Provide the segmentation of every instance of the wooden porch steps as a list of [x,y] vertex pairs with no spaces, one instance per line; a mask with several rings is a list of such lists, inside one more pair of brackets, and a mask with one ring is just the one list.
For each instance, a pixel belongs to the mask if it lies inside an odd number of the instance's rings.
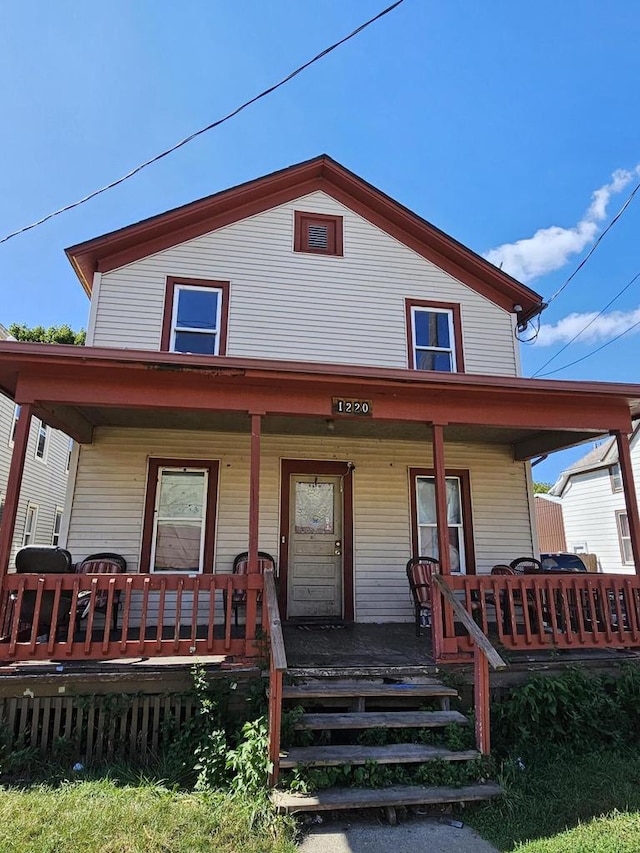
[[377,728],[416,728],[439,727],[453,724],[468,725],[468,720],[464,715],[456,711],[429,711],[381,712],[366,711],[361,713],[305,713],[294,723],[294,728],[300,730],[330,730]]
[[[282,692],[284,711],[294,711],[288,724],[292,745],[281,748],[279,767],[285,774],[294,772],[304,779],[307,768],[310,780],[317,779],[318,768],[339,768],[338,778],[351,767],[404,766],[402,774],[408,781],[440,777],[440,771],[434,768],[435,776],[419,769],[428,762],[453,762],[461,764],[479,759],[481,754],[465,742],[466,735],[456,735],[455,728],[468,726],[468,719],[460,711],[450,709],[451,700],[457,698],[457,691],[430,676],[414,674],[405,678],[380,674],[344,677],[316,673],[300,683],[283,685]],[[480,777],[481,770],[472,769],[470,773],[455,773],[463,782],[460,788],[411,784],[366,789],[362,787],[329,788],[303,794],[274,789],[273,801],[279,810],[290,812],[383,807],[392,811],[397,806],[464,802],[493,797],[500,793],[499,786],[484,782],[474,784],[466,780]],[[327,769],[324,778],[336,778],[336,771]],[[393,737],[385,733],[394,730]]]
[[287,813],[327,811],[368,808],[383,808],[407,806],[438,805],[479,801],[499,796],[502,792],[500,786],[494,783],[484,783],[457,788],[442,786],[395,786],[382,789],[352,788],[330,788],[311,794],[300,794],[277,790],[273,792],[272,801],[279,811]]
[[331,766],[348,765],[362,765],[372,761],[378,764],[402,764],[441,760],[446,761],[464,761],[477,759],[481,755],[475,750],[451,750],[446,748],[415,743],[403,743],[381,746],[339,745],[303,747],[292,748],[283,754],[280,760],[280,768]]

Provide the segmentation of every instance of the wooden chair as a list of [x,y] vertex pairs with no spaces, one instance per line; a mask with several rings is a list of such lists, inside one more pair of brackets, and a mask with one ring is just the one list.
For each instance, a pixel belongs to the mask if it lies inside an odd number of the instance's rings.
[[491,570],[491,575],[515,576],[517,571],[509,565],[505,564],[496,564]]
[[412,558],[407,562],[406,570],[414,606],[414,612],[416,628],[416,636],[420,636],[422,627],[430,627],[431,621],[431,593],[430,582],[432,574],[438,571],[439,561],[431,557],[420,556]]
[[[110,552],[100,552],[89,556],[76,565],[76,573],[85,575],[100,574],[114,574],[126,572],[127,564],[126,559],[121,555]],[[78,593],[76,616],[76,629],[80,628],[80,622],[89,616],[91,594],[89,590]],[[120,590],[116,590],[113,597],[112,618],[112,629],[117,631],[118,623],[118,613],[121,601],[121,595]],[[108,603],[108,592],[100,590],[95,595],[95,611],[101,611],[106,614]]]
[[[276,570],[276,561],[268,552],[258,551],[258,569],[261,574],[266,570],[273,570],[275,576]],[[234,558],[233,565],[233,574],[247,574],[248,570],[249,557],[248,550],[240,553]],[[232,606],[234,610],[235,627],[238,627],[238,608],[246,605],[247,599],[247,594],[246,590],[235,590],[232,595]],[[258,603],[262,600],[261,593],[258,596]],[[226,594],[225,596],[225,612],[226,610]]]

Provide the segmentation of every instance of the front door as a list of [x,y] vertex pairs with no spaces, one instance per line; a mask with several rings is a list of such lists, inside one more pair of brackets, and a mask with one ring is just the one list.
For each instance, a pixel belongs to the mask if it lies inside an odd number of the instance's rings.
[[287,604],[287,618],[314,617],[341,618],[343,614],[343,592],[342,588],[343,568],[343,501],[342,476],[322,476],[293,474],[290,479]]

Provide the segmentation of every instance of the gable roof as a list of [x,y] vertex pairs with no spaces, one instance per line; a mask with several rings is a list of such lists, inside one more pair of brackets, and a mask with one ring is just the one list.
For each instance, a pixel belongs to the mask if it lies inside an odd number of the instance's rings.
[[66,253],[87,293],[91,293],[94,272],[107,272],[315,191],[323,191],[507,311],[517,313],[519,322],[523,323],[543,309],[542,297],[323,153],[317,157],[193,202],[66,249]]
[[[611,436],[593,448],[586,454],[564,470],[550,491],[551,495],[561,496],[565,489],[571,476],[610,467],[618,462],[618,449],[615,437]],[[629,438],[631,444],[635,443],[640,429],[640,421],[634,420],[634,428]]]

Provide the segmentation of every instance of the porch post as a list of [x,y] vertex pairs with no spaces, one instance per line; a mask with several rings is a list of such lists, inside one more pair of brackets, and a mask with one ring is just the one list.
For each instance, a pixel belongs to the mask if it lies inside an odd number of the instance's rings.
[[29,434],[32,415],[32,405],[22,405],[18,419],[7,485],[4,508],[0,530],[0,578],[8,571],[12,542],[15,529],[16,519]]
[[248,570],[250,574],[258,571],[259,512],[260,461],[261,443],[261,414],[251,413],[251,443],[250,476],[249,517],[249,543]]
[[622,476],[623,486],[631,543],[636,575],[640,575],[640,521],[637,496],[634,480],[630,451],[628,433],[620,431],[614,431],[617,444],[619,462]]
[[451,564],[449,546],[447,498],[444,450],[443,425],[433,423],[433,464],[434,470],[437,534],[440,568],[441,574],[448,576],[451,572]]

